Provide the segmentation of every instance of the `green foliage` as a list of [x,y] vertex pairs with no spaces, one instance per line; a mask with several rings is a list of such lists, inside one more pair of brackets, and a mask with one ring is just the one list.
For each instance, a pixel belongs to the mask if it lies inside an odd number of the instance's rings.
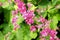
[[52,29],[56,30],[57,26],[58,20],[56,16],[53,16],[53,18],[50,26],[51,26]]
[[46,36],[46,40],[49,40],[49,36]]
[[20,13],[18,14],[19,18],[17,24],[19,24],[23,22],[24,20],[24,19]]
[[23,33],[21,28],[20,30],[16,31],[16,40],[23,40]]
[[23,40],[31,40],[30,33],[29,25],[25,24],[25,22],[24,22],[20,24],[21,26],[20,30],[21,28],[23,32],[22,35],[23,33]]
[[31,32],[30,35],[31,38],[35,39],[37,37],[37,33],[35,33]]
[[4,37],[1,31],[0,32],[0,40],[4,40]]
[[[3,14],[4,15],[4,19],[3,22],[4,20],[3,24],[0,25],[0,40],[4,40],[5,35],[9,33],[8,32],[12,33],[8,35],[9,39],[12,40],[31,40],[31,39],[40,40],[40,38],[38,38],[36,39],[37,35],[38,37],[37,30],[36,32],[32,32],[30,31],[30,27],[31,25],[28,25],[26,24],[24,19],[20,13],[18,13],[19,18],[17,22],[17,24],[21,25],[20,26],[20,28],[15,31],[13,29],[14,27],[12,23],[11,22],[12,16],[11,12],[12,14],[12,10],[16,10],[17,8],[16,4],[15,4],[12,0],[10,4],[8,1],[9,0],[0,0],[1,3],[3,3],[1,7],[0,5],[0,14]],[[60,4],[60,0],[23,0],[27,6],[27,2],[28,4],[29,2],[33,4],[33,6],[29,9],[31,10],[35,10],[34,14],[35,12],[35,17],[39,18],[41,14],[45,19],[47,15],[48,16],[47,20],[52,20],[50,24],[50,28],[56,30],[57,28],[58,21],[60,21]],[[39,15],[36,11],[36,9],[40,9],[40,11],[42,10],[44,11],[39,13]],[[37,23],[38,22],[34,20],[34,23],[36,24],[32,24],[32,25],[39,24],[41,23]],[[46,40],[49,40],[49,36],[48,37],[47,35]],[[58,5],[59,7],[57,7]],[[28,9],[28,8],[27,7],[27,9]],[[44,10],[45,9],[47,10]],[[60,25],[60,24],[59,23],[59,25]]]
[[8,0],[0,0],[0,2],[4,2]]

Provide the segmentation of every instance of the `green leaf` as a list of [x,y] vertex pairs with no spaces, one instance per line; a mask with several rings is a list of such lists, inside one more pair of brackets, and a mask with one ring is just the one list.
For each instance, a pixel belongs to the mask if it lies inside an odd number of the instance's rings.
[[37,38],[37,40],[40,40],[40,38]]
[[16,39],[19,40],[23,40],[23,33],[22,29],[20,29],[16,31]]
[[40,0],[39,2],[39,6],[43,7],[47,7],[48,4],[49,6],[49,1],[48,0],[44,1],[46,0]]
[[52,0],[52,5],[55,6],[57,2],[57,0]]
[[18,14],[19,18],[17,24],[19,24],[23,22],[24,20],[24,19],[20,13],[19,12],[19,16]]
[[60,14],[56,14],[57,19],[60,21]]
[[27,0],[29,2],[33,0]]
[[24,40],[31,40],[31,38],[30,37],[26,35],[24,38]]
[[4,2],[8,0],[0,0],[0,2]]
[[3,34],[7,34],[7,33],[12,31],[13,27],[11,26],[8,25],[10,24],[5,24],[3,31]]
[[45,18],[47,16],[47,12],[41,13],[44,15],[41,15]]
[[0,29],[5,27],[5,26],[8,24],[4,23],[0,25]]
[[48,36],[46,36],[46,40],[49,40],[51,38]]
[[51,29],[52,29],[56,30],[57,26],[58,20],[56,16],[53,16],[53,17],[52,21],[50,25]]
[[4,40],[4,37],[1,31],[0,33],[0,40]]
[[9,23],[11,19],[10,20],[11,15],[10,11],[11,13],[11,11],[5,8],[4,8],[3,12],[4,10],[4,21]]
[[37,33],[35,33],[31,32],[30,35],[31,38],[35,39],[37,37]]
[[2,6],[3,8],[7,8],[9,5],[9,3],[8,2],[4,2]]
[[29,25],[28,25],[24,22],[20,24],[21,28],[23,32],[23,33],[24,38],[23,36],[24,40],[31,40],[30,33]]
[[14,37],[16,33],[15,32],[11,32],[11,34],[9,36],[10,40],[12,40]]
[[48,12],[52,15],[58,12],[57,11],[54,7],[53,9],[48,10]]

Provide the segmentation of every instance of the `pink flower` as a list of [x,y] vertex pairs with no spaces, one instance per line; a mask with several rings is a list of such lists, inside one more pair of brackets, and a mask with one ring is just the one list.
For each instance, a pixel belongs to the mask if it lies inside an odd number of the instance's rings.
[[55,30],[51,30],[49,34],[51,35],[49,36],[55,37],[57,33]]
[[17,3],[18,8],[21,14],[24,14],[26,11],[26,7],[24,3],[20,1],[20,2]]
[[44,37],[48,35],[48,33],[44,30],[39,33]]
[[34,15],[35,16],[33,11],[27,11],[27,13],[23,14],[23,18],[24,18],[27,24],[33,24],[34,22],[33,17],[34,19]]
[[43,29],[40,33],[43,37],[48,36],[49,32],[50,34],[50,29],[48,28],[44,28],[46,29]]
[[39,21],[43,23],[47,20],[41,16]]
[[31,26],[30,29],[32,32],[35,32],[36,30],[35,26]]
[[13,24],[17,22],[18,16],[12,18],[12,22]]
[[36,26],[38,29],[42,28],[43,25],[41,23],[40,25],[36,25]]
[[54,40],[60,40],[58,37]]
[[[17,2],[18,9],[22,15],[25,20],[26,23],[29,24],[29,25],[34,23],[33,16],[34,18],[34,11],[28,10],[26,10],[26,6],[25,6],[24,2],[18,0],[14,0]],[[18,1],[19,1],[19,2],[18,3]]]
[[16,10],[14,11],[13,9],[12,14],[14,16],[16,16],[18,14],[18,10]]
[[30,19],[26,20],[27,24],[29,24],[29,25],[34,23],[34,20],[33,19]]
[[14,26],[14,30],[17,30],[15,29],[20,28],[20,26],[19,25],[15,23]]
[[50,37],[50,40],[54,40],[54,38],[52,37]]

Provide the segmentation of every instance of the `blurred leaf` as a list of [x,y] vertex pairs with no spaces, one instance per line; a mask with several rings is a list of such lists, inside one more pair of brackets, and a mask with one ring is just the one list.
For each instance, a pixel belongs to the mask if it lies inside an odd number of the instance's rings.
[[42,0],[39,2],[39,6],[43,7],[47,7],[48,4],[49,6],[49,1],[47,0]]
[[52,5],[55,6],[58,0],[52,0]]
[[56,14],[57,19],[60,21],[60,14]]
[[55,8],[51,8],[53,9],[48,10],[49,14],[53,15],[53,14],[57,13],[57,10]]
[[47,16],[47,12],[43,12],[45,13],[42,13],[44,18]]
[[31,38],[30,37],[26,35],[24,38],[24,40],[31,40]]
[[37,40],[40,40],[40,38],[37,38]]
[[8,25],[5,23],[4,23],[0,25],[0,29],[5,27],[6,26]]
[[31,10],[36,10],[34,9],[38,8],[33,5],[30,9]]
[[4,40],[4,34],[3,36],[2,32],[0,32],[0,40]]
[[3,11],[4,11],[4,17],[5,17],[4,21],[9,23],[10,22],[11,12],[10,14],[11,11],[5,8]]
[[0,0],[0,2],[4,2],[8,0]]
[[8,2],[4,2],[2,6],[3,8],[7,8],[9,5],[9,3]]
[[4,29],[3,33],[5,34],[12,31],[13,27],[11,26],[8,25],[10,24],[7,24],[5,25],[3,31]]
[[35,39],[37,37],[37,33],[30,32],[30,34],[31,38]]
[[51,29],[52,29],[56,30],[57,26],[58,20],[56,16],[53,16],[53,18],[51,24],[50,23]]
[[16,33],[14,32],[16,31],[12,32],[11,33],[9,36],[10,40],[12,40],[14,37]]
[[49,40],[51,38],[48,36],[46,36],[46,40]]
[[28,25],[24,22],[20,24],[21,28],[23,32],[24,38],[24,40],[31,40],[30,33],[29,25]]
[[23,32],[21,28],[20,30],[16,31],[16,39],[19,40],[23,40]]
[[19,24],[23,22],[24,20],[24,19],[20,13],[19,12],[19,16],[18,14],[19,18],[17,24]]
[[29,2],[33,0],[28,0],[28,2]]

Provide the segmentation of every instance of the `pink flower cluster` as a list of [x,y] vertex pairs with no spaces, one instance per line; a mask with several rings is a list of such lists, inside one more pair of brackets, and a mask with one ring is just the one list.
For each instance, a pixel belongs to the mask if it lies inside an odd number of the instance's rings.
[[[51,20],[49,21],[45,19],[44,17],[40,16],[40,19],[36,21],[41,22],[41,24],[33,25],[31,26],[31,24],[33,24],[34,23],[34,20],[33,20],[35,16],[34,11],[33,10],[28,10],[26,9],[26,5],[24,4],[24,2],[22,2],[21,0],[14,0],[15,1],[15,3],[18,6],[18,9],[16,10],[16,11],[13,11],[12,15],[13,15],[12,22],[14,26],[14,30],[16,30],[16,28],[19,28],[19,25],[15,23],[17,22],[17,19],[18,19],[17,13],[18,14],[18,11],[21,13],[24,19],[24,18],[26,23],[29,24],[31,27],[30,27],[30,29],[32,32],[35,32],[38,28],[39,30],[42,29],[42,31],[40,31],[40,37],[42,39],[43,38],[43,40],[46,40],[45,37],[49,36],[50,37],[50,40],[60,40],[59,38],[56,37],[57,32],[55,30],[52,30],[50,29],[50,22],[51,22]],[[29,4],[28,2],[27,6],[28,6],[28,8],[32,7],[32,4]],[[37,10],[38,12],[39,10]],[[19,10],[17,11],[17,10]]]
[[38,21],[42,23],[43,23],[47,20],[41,16],[40,15],[40,19]]
[[33,16],[34,18],[34,11],[28,10],[26,10],[26,6],[25,6],[24,2],[23,2],[19,0],[15,0],[15,3],[17,3],[18,9],[22,15],[25,20],[26,23],[29,24],[29,25],[34,23]]
[[42,29],[42,31],[40,31],[40,39],[42,40],[46,40],[45,36],[46,38],[48,35],[50,39],[48,40],[60,40],[56,35],[57,34],[56,30],[54,30],[50,29],[49,23],[50,25],[51,20],[49,21],[44,18],[41,16],[39,20],[41,21],[38,21],[42,23],[43,24],[38,24],[30,27],[30,29],[33,33],[34,32],[38,29]]
[[33,17],[34,19],[34,15],[35,16],[33,11],[27,11],[27,13],[25,14],[23,14],[23,16],[25,20],[27,23],[28,24],[33,24],[34,22]]
[[41,37],[43,37],[50,36],[50,40],[55,40],[56,38],[56,34],[58,33],[54,30],[48,29],[50,28],[47,28],[43,29],[40,33]]
[[17,10],[13,11],[12,12],[12,17],[13,15],[12,21],[13,27],[14,25],[14,30],[15,30],[20,27],[19,26],[17,23],[18,18],[19,18],[17,14],[18,14]]

